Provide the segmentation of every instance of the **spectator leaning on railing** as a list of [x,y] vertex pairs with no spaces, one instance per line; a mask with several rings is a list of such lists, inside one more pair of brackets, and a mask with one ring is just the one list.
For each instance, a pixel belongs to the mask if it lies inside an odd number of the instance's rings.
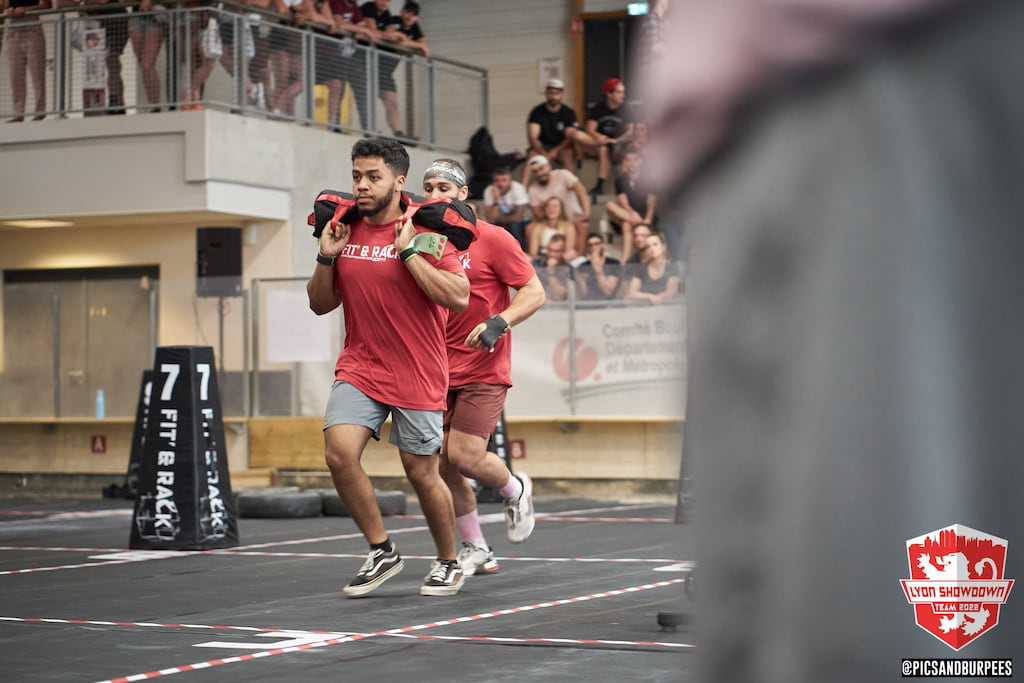
[[[390,0],[376,0],[362,4],[360,8],[364,16],[370,17],[376,24],[380,39],[404,47],[421,51],[425,57],[430,57],[426,39],[418,23],[419,4],[410,0],[403,5],[399,18],[389,12]],[[384,106],[387,122],[396,137],[408,137],[402,126],[397,97],[397,86],[393,74],[399,63],[399,59],[381,54],[378,60],[378,85],[380,98]]]
[[[275,114],[295,115],[295,100],[302,91],[302,64],[301,35],[296,31],[272,26],[269,38],[271,51],[270,64],[273,77],[273,85],[268,100],[268,106]],[[273,9],[285,17],[284,24],[290,27],[296,27],[312,15],[312,6],[310,0],[274,0]]]
[[156,64],[160,50],[165,40],[168,28],[168,19],[165,5],[155,5],[149,0],[142,0],[134,14],[129,18],[128,27],[130,40],[139,65],[143,88],[147,102],[151,107],[150,111],[160,111],[161,93],[161,83]]
[[51,6],[49,0],[0,0],[8,25],[6,29],[7,54],[12,93],[12,111],[15,115],[8,122],[23,122],[26,106],[27,93],[26,72],[31,79],[35,97],[34,116],[33,121],[45,119],[46,103],[45,54],[46,50],[45,37],[41,26],[34,17],[25,16],[26,12],[48,9]]
[[369,43],[374,41],[378,36],[373,20],[369,17],[364,16],[359,6],[353,0],[330,0],[331,11],[334,17],[334,29],[343,33],[341,48],[342,58],[342,80],[350,84],[360,120],[358,125],[365,131],[371,127],[368,112],[368,92],[366,74],[366,51],[358,47],[357,40]]
[[[121,60],[124,48],[128,40],[129,20],[127,9],[122,7],[107,8],[103,5],[119,3],[120,0],[57,0],[55,8],[78,8],[81,17],[98,17],[99,26],[104,30],[106,55],[105,62],[107,70],[107,100],[105,104],[107,114],[125,114],[124,91]],[[91,108],[92,103],[87,103],[86,107]]]

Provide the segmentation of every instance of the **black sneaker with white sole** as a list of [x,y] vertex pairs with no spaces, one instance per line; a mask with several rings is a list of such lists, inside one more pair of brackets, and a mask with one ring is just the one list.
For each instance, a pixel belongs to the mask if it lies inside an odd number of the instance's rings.
[[420,594],[427,596],[443,596],[456,595],[465,581],[465,576],[457,560],[434,560],[423,584],[420,589]]
[[371,550],[366,561],[356,575],[343,590],[344,595],[351,597],[356,597],[364,595],[374,590],[386,581],[402,571],[404,564],[396,545],[392,542],[392,550],[388,552],[378,549]]

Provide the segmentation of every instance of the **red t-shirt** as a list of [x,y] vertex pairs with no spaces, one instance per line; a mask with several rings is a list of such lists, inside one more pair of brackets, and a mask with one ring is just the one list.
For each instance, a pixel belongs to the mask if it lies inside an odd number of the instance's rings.
[[340,15],[345,22],[355,24],[362,22],[363,18],[363,14],[359,6],[354,3],[348,2],[345,0],[329,0],[329,5],[333,15]]
[[509,287],[522,288],[535,274],[535,270],[516,239],[503,228],[481,221],[477,221],[479,236],[466,251],[458,254],[470,282],[470,301],[467,309],[459,314],[451,313],[447,326],[447,340],[450,386],[459,386],[472,382],[479,382],[511,386],[511,337],[508,333],[497,341],[493,354],[483,350],[475,350],[465,345],[465,339],[478,324],[506,309],[510,300]]
[[[388,405],[421,410],[444,410],[448,384],[448,365],[445,347],[445,328],[449,310],[436,304],[424,293],[395,252],[394,237],[395,222],[374,226],[361,219],[352,225],[350,240],[335,264],[335,286],[340,290],[345,324],[345,342],[336,364],[335,377],[348,382],[370,397]],[[426,254],[420,255],[438,268],[455,273],[463,272],[455,247],[448,242],[440,259]]]

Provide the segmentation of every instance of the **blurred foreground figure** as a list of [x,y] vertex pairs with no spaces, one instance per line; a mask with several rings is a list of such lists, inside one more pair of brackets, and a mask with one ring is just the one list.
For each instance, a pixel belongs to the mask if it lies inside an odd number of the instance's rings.
[[741,0],[727,3],[676,1],[667,58],[639,79],[652,124],[648,166],[660,183],[651,189],[681,205],[693,232],[689,297],[691,362],[686,440],[693,467],[698,570],[699,681],[886,681],[900,678],[901,657],[989,658],[1019,655],[1024,622],[1024,590],[1012,591],[996,626],[956,652],[918,625],[898,581],[910,577],[906,540],[958,523],[1009,540],[1005,578],[1024,578],[1024,517],[1021,513],[1024,431],[1024,267],[1024,190],[1024,98],[1019,66],[1024,58],[1024,4],[1010,0],[955,2],[921,0]]

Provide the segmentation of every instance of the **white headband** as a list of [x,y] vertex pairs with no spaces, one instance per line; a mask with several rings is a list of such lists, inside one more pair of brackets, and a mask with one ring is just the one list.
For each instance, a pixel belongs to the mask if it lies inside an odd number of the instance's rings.
[[461,188],[467,185],[467,179],[465,173],[459,168],[453,165],[449,162],[439,160],[432,163],[424,174],[423,180],[434,178],[441,178],[449,181]]

